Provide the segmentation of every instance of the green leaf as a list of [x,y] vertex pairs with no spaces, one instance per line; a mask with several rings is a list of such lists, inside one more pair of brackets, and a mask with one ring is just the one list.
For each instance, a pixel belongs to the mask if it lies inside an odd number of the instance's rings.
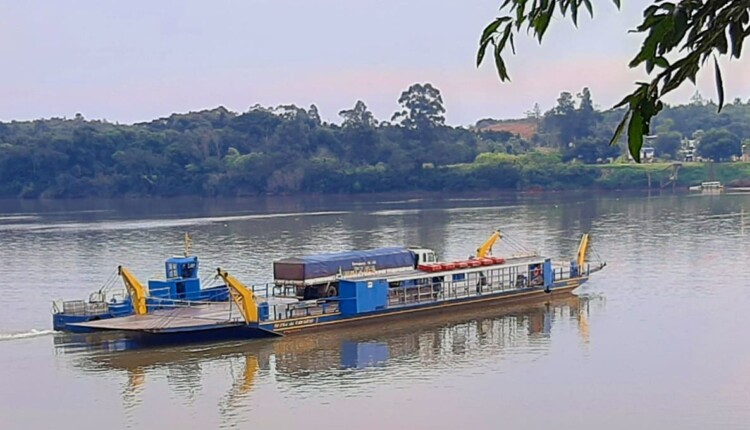
[[684,79],[683,77],[682,80],[679,76],[675,76],[675,77],[667,79],[666,79],[662,89],[662,94],[665,94],[670,92],[679,87]]
[[647,37],[643,41],[641,49],[634,59],[629,63],[629,67],[632,68],[637,67],[641,62],[650,60],[656,57],[656,52],[658,44],[663,38],[668,28],[660,22],[657,26],[651,29]]
[[574,1],[570,1],[562,0],[560,6],[560,10],[562,15],[565,16],[569,7],[571,6],[570,3],[574,3]]
[[734,22],[729,26],[729,33],[731,42],[732,50],[732,55],[736,58],[740,58],[743,42],[744,42],[743,29],[741,24]]
[[636,162],[640,164],[640,152],[643,142],[643,117],[640,111],[635,108],[632,112],[628,128],[628,147],[631,155]]
[[630,115],[630,110],[628,110],[623,117],[616,129],[609,143],[610,146],[616,145],[618,141],[624,130],[626,124]]
[[477,66],[478,68],[481,64],[485,55],[486,49],[491,39],[487,39],[481,43],[477,54]]
[[[512,19],[506,16],[504,17],[499,17],[485,28],[482,35],[480,39],[480,46],[477,55],[477,68],[481,65],[485,55],[486,49],[488,45],[497,31],[499,27],[503,22],[509,21]],[[506,33],[509,30],[510,26],[509,24],[506,29]]]
[[506,66],[503,59],[502,60],[501,50],[499,49],[499,45],[496,45],[495,50],[495,56],[494,54],[495,59],[496,67],[499,77],[501,81],[510,81],[509,75],[508,75]]
[[551,13],[548,13],[544,10],[537,18],[534,22],[534,29],[537,34],[538,39],[541,44],[543,36],[546,31],[550,22],[551,17]]
[[583,0],[583,2],[585,6],[589,13],[590,17],[594,18],[593,17],[593,8],[592,4],[590,0]]
[[613,106],[613,109],[617,109],[626,105],[630,103],[631,99],[633,96],[633,94],[630,94],[621,100],[620,102]]
[[659,67],[665,69],[669,67],[669,63],[666,59],[665,57],[661,56],[654,58],[654,64]]
[[726,54],[728,49],[728,44],[727,39],[725,33],[722,32],[721,34],[717,34],[716,39],[716,49],[722,54]]
[[504,17],[500,17],[496,19],[485,28],[480,39],[480,44],[485,42],[491,39],[494,34],[502,23],[511,19],[511,18],[506,16]]
[[507,25],[503,31],[503,35],[500,40],[498,44],[499,49],[500,51],[504,50],[505,47],[510,35],[511,35],[512,27],[511,25]]
[[673,23],[674,27],[674,33],[672,42],[675,46],[683,38],[689,27],[688,24],[688,15],[683,7],[679,7],[675,12]]
[[525,12],[526,0],[517,0],[516,16],[515,25],[517,30],[520,30],[521,26],[525,22],[526,18]]
[[723,106],[724,102],[724,95],[723,82],[721,72],[716,57],[714,57],[715,71],[715,77],[718,96],[718,112],[720,112]]
[[[658,5],[653,5],[646,8],[643,13],[644,18],[649,18],[650,17],[654,16],[655,14],[660,8]],[[644,19],[644,23],[646,20]]]

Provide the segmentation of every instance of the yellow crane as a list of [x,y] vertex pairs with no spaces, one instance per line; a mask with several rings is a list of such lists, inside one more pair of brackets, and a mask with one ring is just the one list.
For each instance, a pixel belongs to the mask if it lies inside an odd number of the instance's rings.
[[218,275],[223,279],[233,300],[238,307],[246,323],[256,322],[259,320],[257,303],[254,294],[238,280],[220,268],[217,268]]
[[582,237],[578,248],[576,262],[578,267],[581,272],[586,260],[586,253],[587,255],[590,239],[588,233],[583,233]]
[[118,273],[122,278],[132,302],[134,313],[138,315],[142,315],[147,313],[146,297],[147,297],[146,291],[142,284],[138,280],[130,271],[122,266],[118,266]]
[[476,254],[477,252],[476,258],[483,258],[490,254],[492,248],[498,239],[502,238],[502,234],[498,229],[477,249]]

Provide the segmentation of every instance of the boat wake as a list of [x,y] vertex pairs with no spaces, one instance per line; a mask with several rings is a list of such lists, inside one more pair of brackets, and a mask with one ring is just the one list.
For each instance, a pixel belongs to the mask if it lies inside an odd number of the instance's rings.
[[0,333],[0,342],[12,340],[17,339],[22,339],[35,337],[46,336],[56,332],[53,330],[41,330],[33,329],[27,332],[7,333]]

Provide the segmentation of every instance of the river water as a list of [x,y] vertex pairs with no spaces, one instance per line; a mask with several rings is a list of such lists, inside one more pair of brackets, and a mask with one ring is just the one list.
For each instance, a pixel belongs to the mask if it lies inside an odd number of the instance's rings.
[[[659,429],[750,428],[750,343],[747,334],[749,258],[744,211],[750,209],[749,195],[624,195],[555,194],[549,195],[455,195],[277,198],[230,200],[0,201],[0,429],[236,428],[415,429],[496,428]],[[273,259],[308,253],[408,244],[432,248],[444,259],[464,259],[498,227],[511,238],[552,257],[573,257],[580,232],[591,231],[595,255],[609,264],[574,294],[557,300],[359,327],[284,339],[130,350],[115,338],[99,336],[85,346],[75,338],[51,332],[51,300],[83,298],[109,280],[118,264],[126,265],[142,280],[162,276],[164,258],[183,253],[182,234],[189,231],[205,278],[219,265],[247,284],[269,281]],[[510,251],[505,243],[495,250],[495,256]]]

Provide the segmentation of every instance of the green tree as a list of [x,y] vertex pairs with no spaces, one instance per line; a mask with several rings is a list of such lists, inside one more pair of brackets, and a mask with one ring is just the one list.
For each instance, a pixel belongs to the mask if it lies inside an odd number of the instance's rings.
[[590,134],[598,121],[599,121],[599,116],[594,107],[590,91],[588,87],[584,87],[581,93],[578,93],[576,97],[579,99],[579,103],[577,111],[577,121],[578,135],[582,136]]
[[740,140],[737,136],[725,129],[713,129],[706,132],[701,139],[697,149],[700,156],[715,161],[722,161],[731,159],[732,156],[737,156],[741,155],[742,151]]
[[545,114],[543,125],[544,130],[556,133],[557,137],[557,143],[560,147],[563,150],[571,144],[575,138],[575,105],[573,97],[570,92],[562,92],[557,100],[557,105],[550,111]]
[[342,139],[350,159],[358,163],[374,163],[378,161],[378,155],[377,151],[378,137],[375,127],[377,123],[373,115],[362,101],[358,100],[352,109],[339,111],[339,115],[344,118],[343,124]]
[[550,111],[546,113],[542,124],[544,131],[555,133],[557,137],[558,144],[563,152],[573,145],[577,139],[590,137],[599,121],[601,116],[594,108],[589,88],[585,88],[576,96],[579,100],[577,108],[573,96],[570,92],[562,92],[557,100],[557,105]]
[[619,147],[608,145],[605,138],[587,137],[577,140],[566,153],[566,158],[571,158],[579,160],[584,163],[593,164],[606,160],[608,158],[616,158],[619,154]]
[[317,106],[315,104],[311,104],[309,110],[308,108],[307,114],[311,122],[316,126],[321,126],[322,122]]
[[661,157],[666,156],[675,160],[677,153],[681,146],[681,135],[677,132],[665,132],[667,133],[662,133],[657,136],[654,143],[654,147],[657,156]]
[[[651,121],[664,107],[662,97],[679,87],[687,80],[695,83],[697,73],[711,57],[726,55],[740,59],[745,38],[750,34],[750,3],[746,0],[680,0],[672,2],[657,0],[645,9],[643,21],[634,31],[645,34],[640,50],[628,65],[632,68],[643,66],[649,75],[658,67],[650,82],[640,82],[636,84],[636,89],[615,106],[627,108],[609,143],[614,144],[627,127],[628,144],[630,152],[636,161],[640,161],[640,152],[644,135],[649,134]],[[592,0],[548,0],[529,2],[525,0],[503,0],[500,10],[508,12],[486,26],[480,38],[477,60],[477,66],[481,65],[487,50],[491,44],[497,72],[501,81],[510,80],[504,56],[509,45],[515,53],[514,37],[524,29],[536,37],[541,42],[555,14],[571,18],[573,24],[577,26],[579,11],[585,8],[593,18]],[[722,108],[724,100],[723,82],[718,62],[714,61],[715,78],[718,96],[718,111]],[[618,9],[622,0],[612,0]]]
[[442,97],[439,90],[433,87],[429,82],[425,84],[414,84],[402,93],[398,101],[402,108],[402,110],[393,114],[392,121],[398,122],[406,128],[415,129],[426,129],[444,125],[445,120],[444,116],[445,110]]
[[358,100],[352,109],[339,111],[339,114],[343,119],[342,127],[347,128],[371,128],[376,126],[377,124],[373,114],[367,108],[364,102]]
[[532,119],[538,122],[541,118],[542,116],[542,112],[538,102],[535,102],[531,110],[525,112],[526,117],[530,119]]

